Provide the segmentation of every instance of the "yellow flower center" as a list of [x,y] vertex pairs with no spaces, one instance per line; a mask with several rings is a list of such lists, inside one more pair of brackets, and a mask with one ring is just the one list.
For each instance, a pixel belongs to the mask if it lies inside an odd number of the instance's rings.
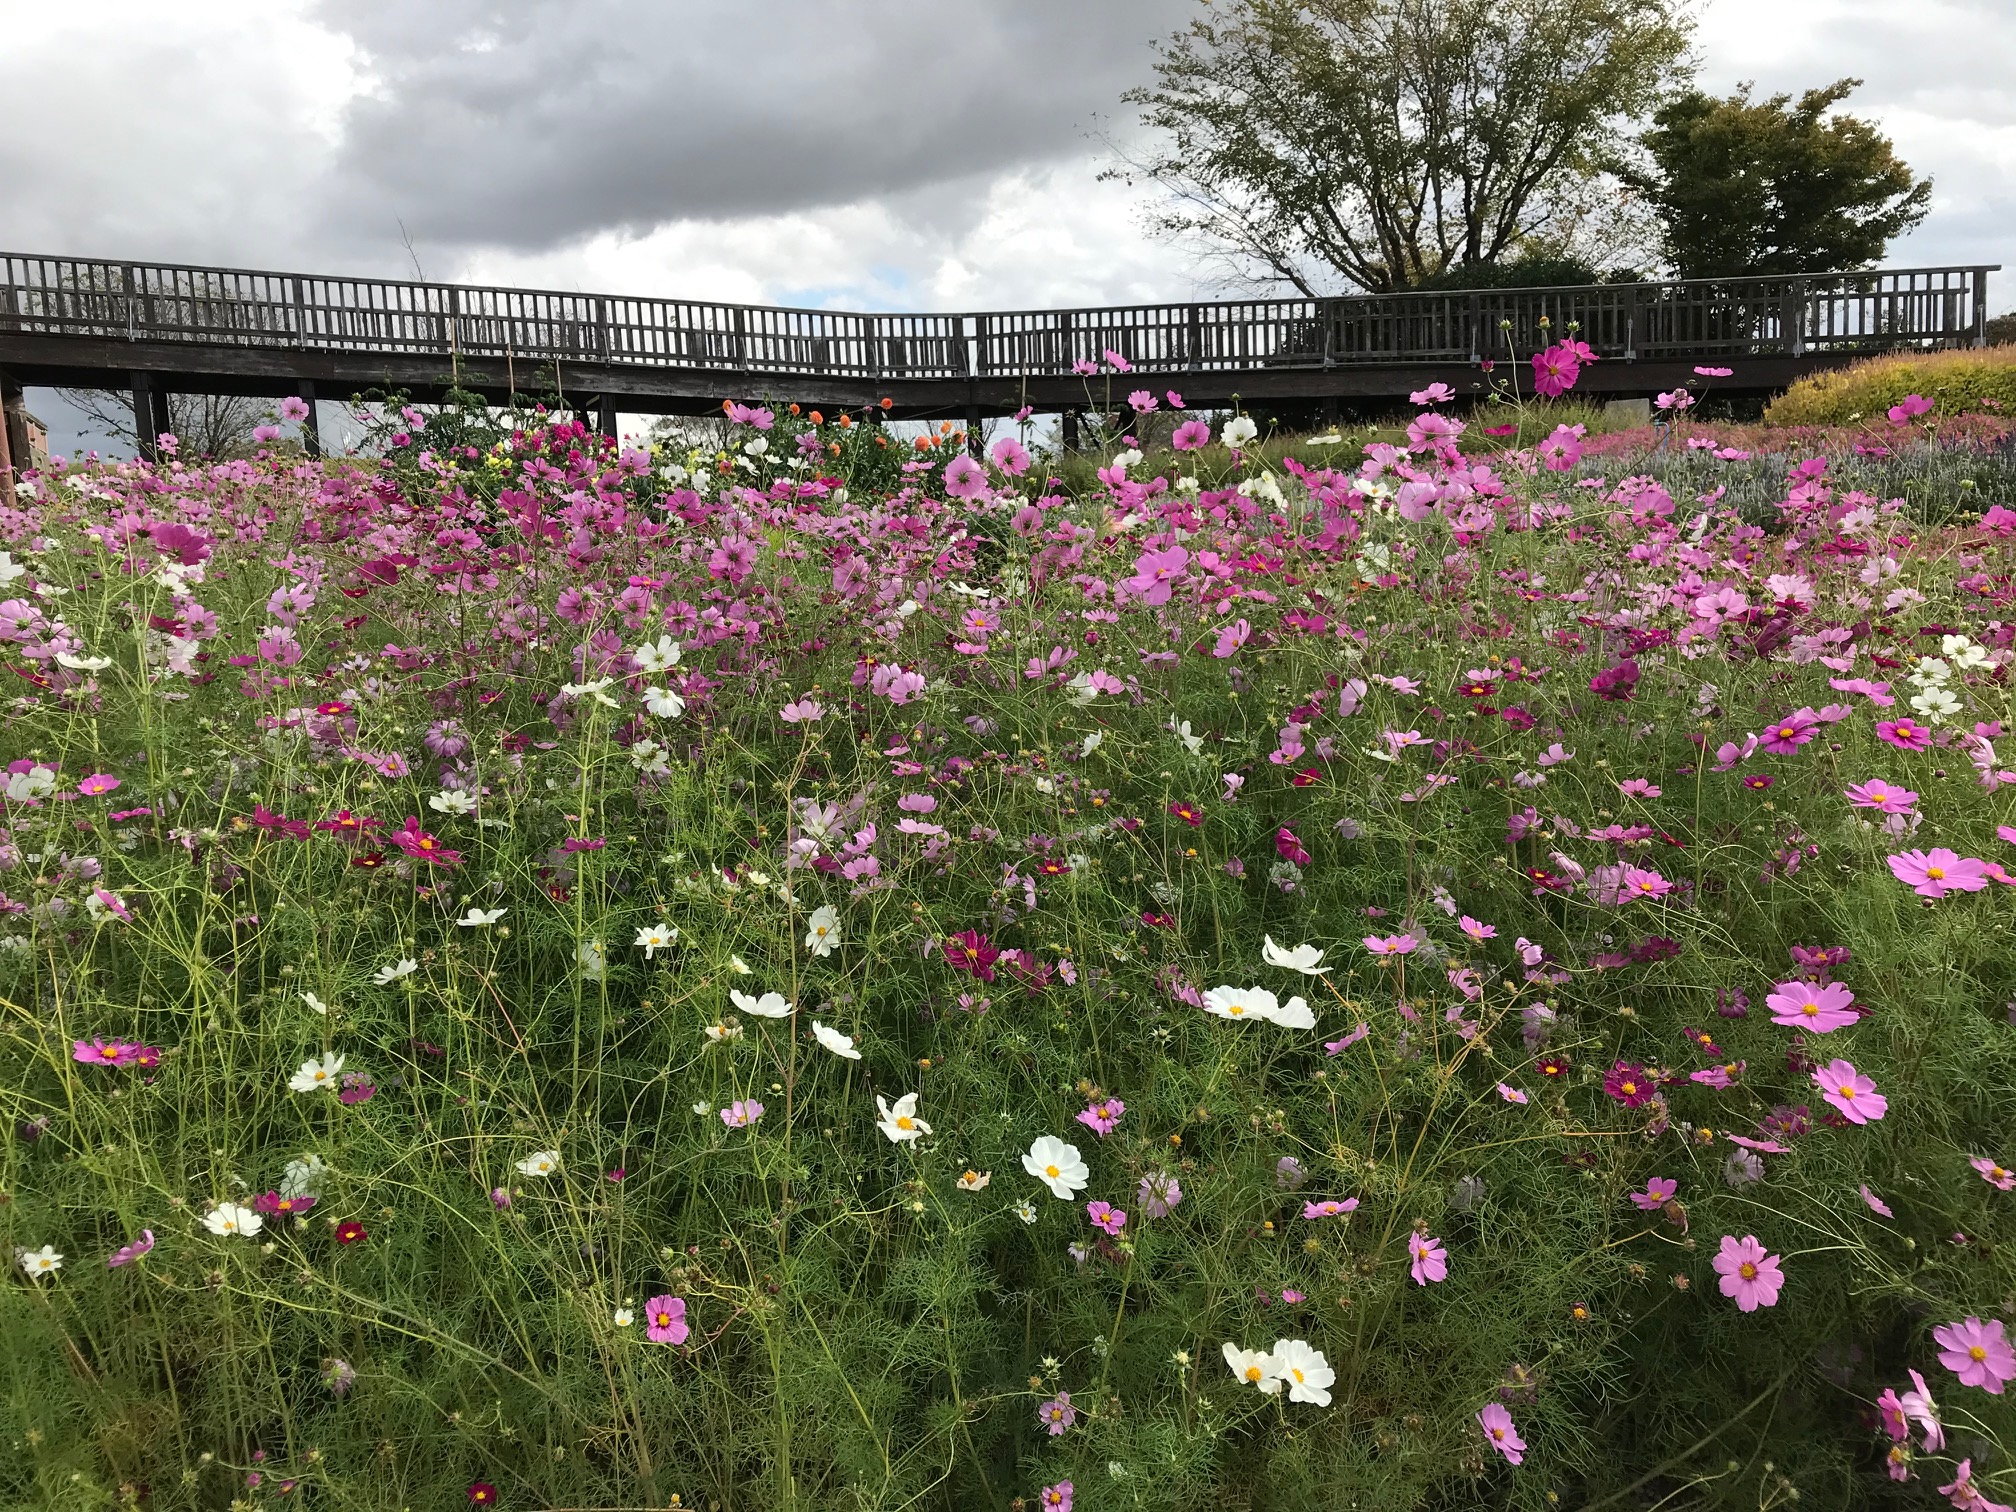
[[1968,1353],[1970,1360],[1976,1363],[1984,1362],[1986,1356],[1986,1351],[1984,1347],[1979,1345],[1969,1347]]
[[1291,1367],[1291,1373],[1298,1384],[1303,1383],[1305,1379],[1303,1372],[1300,1368]]
[[1050,1178],[1055,1179],[1060,1176],[1060,1170],[1056,1165],[1052,1164],[1045,1167],[1046,1175]]
[[900,1129],[907,1131],[914,1127],[914,1120],[907,1116],[899,1115],[895,1120],[896,1126]]
[[1851,1085],[1844,1084],[1838,1088],[1839,1095],[1847,1099],[1851,1099],[1856,1095],[1855,1088]]
[[1492,1428],[1491,1435],[1494,1441],[1503,1442],[1505,1435],[1505,1430],[1501,1428]]
[[1746,1280],[1754,1280],[1758,1273],[1758,1268],[1754,1263],[1746,1261],[1739,1266],[1739,1275]]
[[1249,1365],[1245,1372],[1245,1378],[1251,1382],[1257,1382],[1263,1378],[1263,1373],[1257,1365]]

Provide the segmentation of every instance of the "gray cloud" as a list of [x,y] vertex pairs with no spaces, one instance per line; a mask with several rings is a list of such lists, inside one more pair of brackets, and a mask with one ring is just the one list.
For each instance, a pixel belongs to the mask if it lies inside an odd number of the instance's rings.
[[758,8],[610,0],[589,7],[563,0],[326,1],[320,18],[362,48],[375,88],[348,105],[327,218],[333,231],[360,207],[396,209],[426,244],[544,250],[602,230],[637,234],[673,221],[722,219],[904,195],[926,219],[964,220],[970,205],[928,203],[929,188],[1080,152],[1094,115],[1116,111],[1119,92],[1149,76],[1153,41],[1192,14],[1195,0],[1016,0],[1012,4],[948,5],[941,0],[889,0],[876,4],[775,0]]

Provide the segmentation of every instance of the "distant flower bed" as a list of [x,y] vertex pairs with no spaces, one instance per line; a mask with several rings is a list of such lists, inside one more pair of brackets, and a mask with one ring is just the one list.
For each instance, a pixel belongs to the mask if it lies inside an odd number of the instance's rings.
[[[623,449],[541,416],[500,435],[465,415],[395,415],[384,463],[97,466],[39,478],[0,526],[0,624],[11,682],[0,877],[0,1226],[16,1264],[0,1296],[0,1370],[15,1417],[0,1486],[20,1506],[1169,1508],[1889,1505],[1893,1482],[1977,1512],[2010,1500],[2016,1292],[2016,760],[2005,732],[2016,639],[2016,512],[1983,493],[1956,532],[1916,499],[1865,490],[1869,456],[1717,459],[1683,441],[1612,469],[1598,438],[1562,425],[1529,449],[1476,458],[1432,390],[1404,445],[1263,465],[1251,421],[1183,420],[1164,472],[1130,448],[1067,494],[1026,432],[965,453],[952,431],[899,445],[876,418],[731,405],[734,444],[717,452]],[[1566,388],[1583,359],[1565,340],[1532,361],[1535,382]],[[1710,476],[1740,464],[1757,498]]]

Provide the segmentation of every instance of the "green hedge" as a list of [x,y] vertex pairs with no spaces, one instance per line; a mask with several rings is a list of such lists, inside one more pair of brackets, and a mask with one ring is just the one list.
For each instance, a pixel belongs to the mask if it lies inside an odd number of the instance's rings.
[[1977,349],[1882,356],[1798,380],[1765,410],[1765,423],[1785,426],[1846,425],[1869,419],[1884,420],[1890,407],[1914,392],[1934,401],[1936,415],[1952,415],[1987,410],[2016,415],[2016,344]]

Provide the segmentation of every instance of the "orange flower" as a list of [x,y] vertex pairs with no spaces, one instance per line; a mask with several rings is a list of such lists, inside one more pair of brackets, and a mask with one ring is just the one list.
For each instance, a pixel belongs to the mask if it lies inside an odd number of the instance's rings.
[[791,403],[788,407],[790,415],[799,416],[801,412],[800,406],[796,403]]
[[816,409],[810,412],[809,416],[810,422],[816,426],[825,424],[823,415],[820,411]]
[[886,411],[893,408],[893,399],[889,397],[884,397],[879,402],[881,408]]
[[839,423],[844,428],[851,428],[854,422],[849,414],[843,413],[840,417]]

